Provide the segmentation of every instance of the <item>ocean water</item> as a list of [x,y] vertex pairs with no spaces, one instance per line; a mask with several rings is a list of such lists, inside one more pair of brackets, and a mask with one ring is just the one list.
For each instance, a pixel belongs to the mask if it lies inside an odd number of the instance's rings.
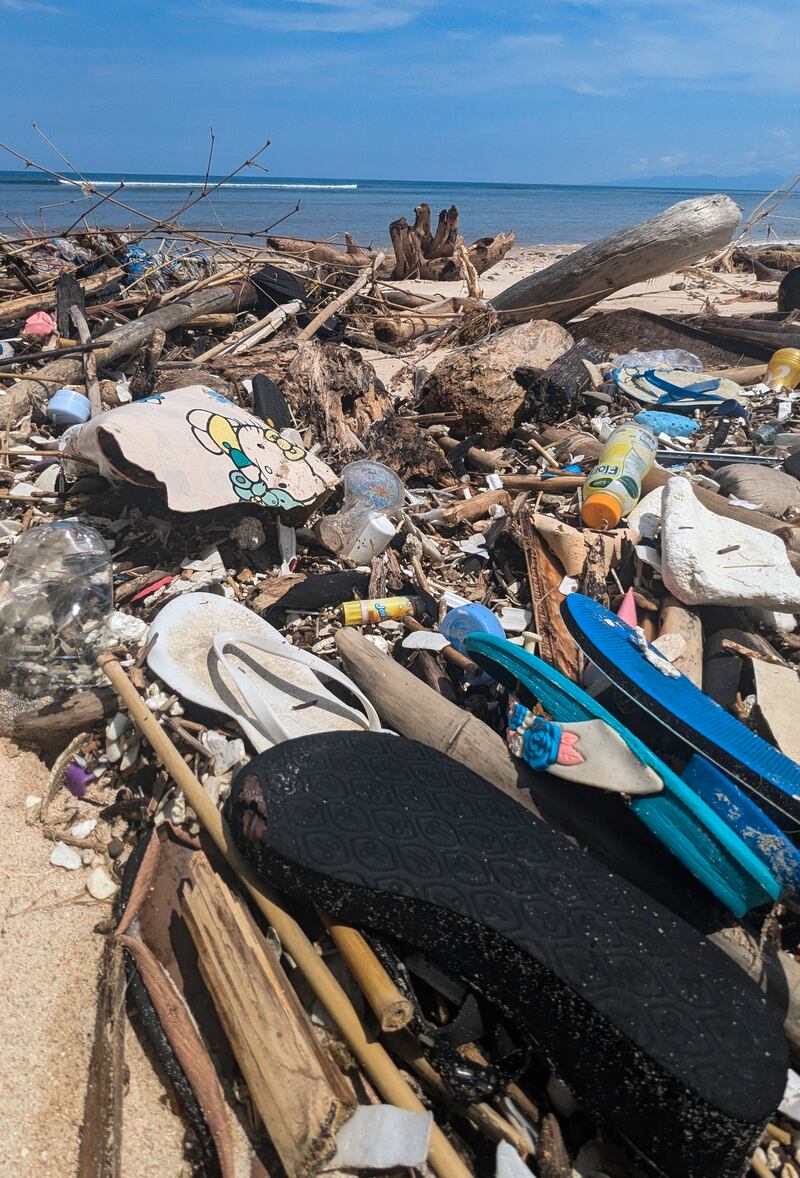
[[[180,225],[219,236],[220,223],[231,234],[262,233],[289,213],[293,214],[274,228],[274,233],[342,243],[344,231],[350,231],[361,245],[387,245],[389,222],[403,215],[413,222],[414,206],[424,200],[432,207],[434,224],[439,209],[454,203],[459,207],[461,231],[467,241],[514,228],[519,245],[584,243],[651,216],[672,204],[697,194],[698,189],[387,181],[239,176],[180,216]],[[90,225],[143,226],[140,217],[108,200],[97,208],[98,195],[86,196],[78,184],[28,172],[0,172],[0,233],[13,237],[26,228],[35,233],[63,231],[85,215]],[[183,205],[201,192],[202,176],[118,175],[96,172],[88,177],[105,197],[124,179],[126,187],[113,198],[156,220],[173,219]],[[753,239],[800,240],[800,194],[789,197],[753,231]],[[762,192],[732,190],[728,191],[747,217],[767,194]]]

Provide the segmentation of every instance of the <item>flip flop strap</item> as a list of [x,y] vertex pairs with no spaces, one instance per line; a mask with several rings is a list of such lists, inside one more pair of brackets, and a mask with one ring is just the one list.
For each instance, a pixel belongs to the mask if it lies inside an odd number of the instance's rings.
[[691,397],[712,400],[717,400],[720,398],[708,395],[721,387],[719,379],[711,378],[686,385],[681,385],[668,380],[658,375],[657,370],[648,370],[641,374],[641,378],[668,395],[671,400],[687,399]]
[[[278,718],[267,694],[260,689],[253,679],[235,666],[225,654],[225,649],[233,644],[251,648],[274,657],[304,665],[316,673],[342,685],[358,699],[364,710],[364,714],[334,698],[321,695],[318,701],[320,707],[353,720],[362,730],[381,731],[381,724],[378,715],[370,701],[344,673],[313,654],[295,647],[284,639],[254,634],[248,631],[224,631],[214,637],[214,651],[238,689],[243,701],[265,736],[277,742],[292,737]],[[259,702],[256,707],[253,698],[254,694]]]

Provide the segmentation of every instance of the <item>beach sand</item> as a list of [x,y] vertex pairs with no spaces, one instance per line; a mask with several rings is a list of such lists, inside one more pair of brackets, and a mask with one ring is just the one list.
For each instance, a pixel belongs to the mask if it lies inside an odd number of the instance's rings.
[[[110,915],[110,906],[92,901],[85,891],[86,870],[71,872],[48,865],[51,847],[38,827],[25,823],[25,797],[30,794],[41,796],[47,784],[47,768],[32,752],[20,752],[10,741],[0,738],[0,779],[2,783],[2,820],[0,828],[0,1041],[4,1044],[0,1070],[0,1104],[3,1126],[0,1136],[0,1175],[4,1178],[61,1178],[75,1171],[95,1013],[97,972],[102,938],[93,928]],[[132,1025],[126,1031],[126,1064],[130,1072],[123,1117],[123,1175],[127,1178],[176,1178],[185,1173],[182,1151],[183,1127]],[[699,312],[707,300],[713,300],[719,313],[732,315],[774,309],[774,302],[747,300],[748,291],[771,289],[744,275],[710,276],[706,279],[668,275],[616,294],[598,305],[606,310],[633,306],[662,314]],[[487,298],[528,273],[543,267],[575,246],[517,248],[479,280]],[[430,369],[446,351],[423,357],[425,349],[407,361],[379,353],[366,353],[386,383],[409,378],[409,367],[418,357]],[[463,283],[410,282],[403,287],[442,297],[465,293]],[[685,289],[672,289],[685,280]]]
[[[750,293],[775,295],[775,285],[757,282],[752,275],[690,271],[673,272],[624,289],[594,305],[586,314],[632,307],[662,315],[678,314],[682,315],[701,314],[711,302],[717,315],[746,315],[777,309],[774,301],[748,297]],[[529,274],[540,270],[581,247],[577,245],[531,246],[515,248],[499,263],[479,276],[479,284],[486,299],[492,299],[505,288]],[[361,354],[373,364],[384,383],[390,384],[393,392],[408,396],[412,386],[409,366],[419,361],[429,372],[450,353],[445,346],[425,354],[425,348],[405,359],[366,349]],[[410,279],[396,284],[403,289],[426,295],[433,299],[465,296],[467,292],[464,281],[438,282]]]

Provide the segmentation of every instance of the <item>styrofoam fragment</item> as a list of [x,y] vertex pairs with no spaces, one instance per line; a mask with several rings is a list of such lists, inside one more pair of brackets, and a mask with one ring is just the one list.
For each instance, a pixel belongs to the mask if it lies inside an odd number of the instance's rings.
[[516,1150],[509,1142],[501,1141],[497,1146],[495,1166],[495,1178],[531,1178],[532,1172],[522,1160]]
[[506,633],[524,633],[528,628],[532,620],[532,614],[531,610],[517,607],[505,607],[500,610],[499,620],[503,629]]
[[401,644],[406,649],[422,649],[436,652],[449,645],[448,639],[442,634],[437,631],[422,630],[409,632]]
[[336,1153],[327,1167],[331,1169],[344,1168],[375,1170],[385,1170],[397,1167],[419,1167],[427,1158],[432,1121],[432,1114],[428,1112],[415,1112],[388,1105],[360,1105],[350,1118],[338,1131]]
[[800,579],[791,566],[785,545],[779,537],[741,522],[720,517],[706,508],[696,499],[691,483],[681,477],[673,477],[665,485],[662,506],[662,577],[668,590],[683,603],[691,605],[712,604],[759,607],[794,612],[800,611]]

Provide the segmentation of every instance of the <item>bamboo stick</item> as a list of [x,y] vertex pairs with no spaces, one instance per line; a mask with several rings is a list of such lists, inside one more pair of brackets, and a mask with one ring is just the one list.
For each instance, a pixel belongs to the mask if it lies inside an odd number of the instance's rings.
[[[260,911],[275,929],[287,951],[294,960],[333,1019],[356,1057],[387,1102],[412,1111],[426,1111],[382,1045],[368,1039],[356,1012],[344,991],[331,973],[298,923],[284,909],[273,892],[248,864],[234,843],[230,829],[196,777],[182,759],[177,749],[143,701],[117,659],[110,652],[100,656],[98,663],[120,696],[137,728],[151,745],[222,854],[242,880]],[[433,1124],[428,1159],[439,1178],[473,1178],[470,1171],[439,1127]]]
[[298,343],[304,343],[313,336],[319,328],[339,310],[348,304],[370,281],[385,258],[385,254],[381,252],[376,255],[374,259],[347,289],[325,306],[300,333],[297,338]]
[[359,930],[334,921],[324,913],[319,913],[332,939],[338,948],[375,1014],[384,1033],[398,1031],[407,1026],[413,1016],[413,1007],[410,1001],[403,996]]
[[86,318],[79,307],[75,304],[70,311],[70,315],[78,333],[81,344],[87,349],[82,356],[84,368],[87,395],[91,405],[91,416],[94,417],[100,414],[103,410],[100,387],[97,375],[97,362],[93,351],[90,347],[93,343]]
[[[472,1125],[494,1142],[508,1141],[524,1160],[532,1153],[531,1145],[523,1133],[489,1104],[481,1101],[459,1110]],[[399,1033],[392,1036],[391,1045],[396,1052],[416,1073],[427,1088],[446,1102],[455,1105],[441,1076],[425,1058],[413,1039],[405,1034]]]
[[240,345],[253,344],[273,333],[285,322],[287,318],[301,310],[302,305],[298,300],[294,300],[276,307],[266,316],[220,343],[215,345],[194,359],[193,364],[199,365],[222,354],[236,353]]

